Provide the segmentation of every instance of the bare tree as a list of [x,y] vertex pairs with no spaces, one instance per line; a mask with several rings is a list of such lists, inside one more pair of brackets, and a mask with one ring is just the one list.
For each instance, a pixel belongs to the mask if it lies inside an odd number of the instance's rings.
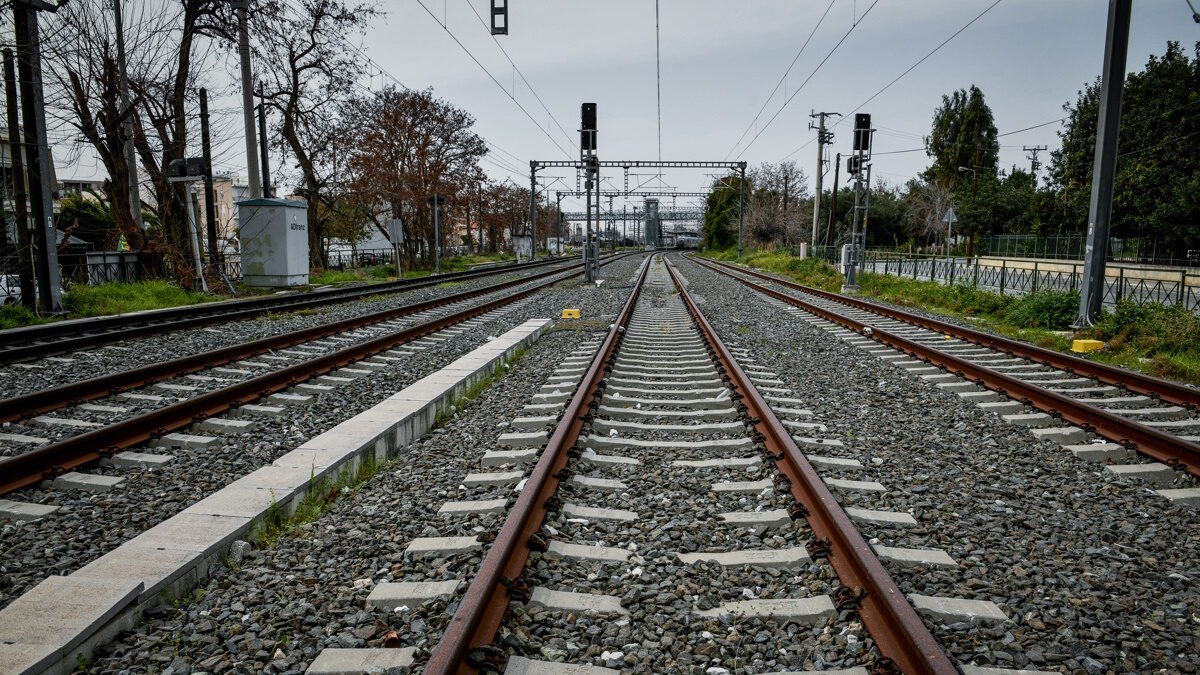
[[777,164],[764,163],[750,169],[747,175],[750,186],[745,213],[746,229],[752,239],[760,245],[786,245],[807,239],[803,224],[811,221],[811,196],[809,192],[807,175],[791,161]]
[[911,179],[906,185],[905,201],[908,205],[907,225],[911,234],[929,241],[935,241],[946,232],[946,228],[942,220],[953,202],[953,195],[951,191],[934,180],[928,180],[923,179]]
[[350,39],[360,35],[370,20],[378,13],[373,4],[327,0],[301,0],[295,2],[269,1],[258,3],[252,23],[255,61],[264,99],[276,114],[277,148],[287,151],[301,173],[297,192],[307,200],[310,259],[314,267],[323,267],[326,261],[324,243],[330,215],[335,212],[334,195],[327,193],[337,173],[340,149],[343,168],[347,147],[338,147],[339,139],[355,132],[358,120],[338,120],[337,113],[352,98],[357,79],[364,72],[365,62]]

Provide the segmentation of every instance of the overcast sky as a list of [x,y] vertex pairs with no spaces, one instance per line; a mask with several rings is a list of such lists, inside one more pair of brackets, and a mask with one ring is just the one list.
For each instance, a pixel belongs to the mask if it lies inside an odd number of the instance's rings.
[[[994,3],[990,0],[831,0],[660,0],[663,160],[745,160],[751,163],[796,159],[811,181],[816,165],[815,133],[807,129],[811,110],[872,113],[877,153],[920,148],[942,94],[974,84],[982,88],[1001,134],[1063,117],[1062,105],[1101,70],[1108,3],[1102,0],[1002,0],[967,29],[868,104],[862,103]],[[528,161],[576,158],[580,102],[598,103],[600,159],[657,159],[654,0],[510,0],[510,33],[496,38],[532,86],[526,86],[473,10],[486,20],[489,0],[382,0],[386,16],[374,22],[364,39],[365,53],[408,88],[432,87],[436,94],[473,114],[478,132],[492,144],[492,158],[483,164],[492,177],[528,184]],[[1162,54],[1169,39],[1184,42],[1189,54],[1200,33],[1184,0],[1139,0],[1134,7],[1128,69],[1141,69],[1150,54]],[[1057,123],[1001,138],[1001,166],[1029,166],[1022,145],[1058,146]],[[929,164],[924,152],[875,155],[874,175],[900,184]],[[702,190],[712,180],[701,170],[669,170],[662,178],[682,191]],[[246,166],[236,151],[241,138],[230,138],[222,162],[228,170]],[[849,149],[851,119],[835,129],[834,152]],[[811,33],[812,37],[781,86],[767,99]],[[559,172],[564,179],[552,188],[574,189],[574,172]],[[455,37],[492,73],[499,85],[455,42]],[[388,78],[372,77],[375,89]],[[648,179],[631,177],[631,187]]]

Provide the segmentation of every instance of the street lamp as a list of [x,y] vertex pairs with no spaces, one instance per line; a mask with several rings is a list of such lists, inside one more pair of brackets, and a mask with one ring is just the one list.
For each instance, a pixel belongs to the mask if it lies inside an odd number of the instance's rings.
[[967,167],[959,166],[958,172],[971,172],[973,176],[972,211],[973,217],[970,222],[968,238],[968,259],[972,258],[974,251],[974,239],[975,227],[976,203],[978,183],[978,170]]

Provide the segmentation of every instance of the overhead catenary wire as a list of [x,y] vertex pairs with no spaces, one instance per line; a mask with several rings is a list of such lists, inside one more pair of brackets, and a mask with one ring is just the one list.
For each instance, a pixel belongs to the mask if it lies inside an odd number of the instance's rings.
[[[889,82],[833,124],[833,128],[838,126],[851,117],[858,111],[882,94],[945,46],[995,7],[1000,4],[1003,0],[995,0],[961,27]],[[811,140],[791,152],[782,159],[787,160],[812,143]]]
[[794,92],[784,102],[772,116],[747,143],[738,154],[737,158],[741,157],[766,130],[790,103],[842,45],[878,3],[880,0],[874,0],[857,20],[851,26]]
[[572,155],[562,147],[516,98],[513,94],[509,92],[483,64],[449,28],[447,24],[439,19],[422,0],[415,0],[430,16],[476,64],[488,77],[548,139],[561,152],[569,159]]
[[758,121],[764,111],[779,89],[785,82],[787,77],[804,52],[831,9],[836,0],[830,0],[829,4],[812,30],[775,86],[765,99],[759,110],[730,150],[722,159],[727,159],[738,147],[741,142]]

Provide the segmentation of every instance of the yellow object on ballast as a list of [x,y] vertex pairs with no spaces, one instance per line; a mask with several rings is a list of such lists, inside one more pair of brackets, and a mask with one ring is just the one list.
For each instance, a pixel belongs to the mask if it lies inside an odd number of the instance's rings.
[[1083,339],[1081,340],[1073,340],[1072,347],[1072,352],[1084,353],[1101,349],[1104,347],[1104,342],[1097,340]]
[[577,308],[562,309],[562,319],[579,319],[581,315],[580,314],[580,310]]

